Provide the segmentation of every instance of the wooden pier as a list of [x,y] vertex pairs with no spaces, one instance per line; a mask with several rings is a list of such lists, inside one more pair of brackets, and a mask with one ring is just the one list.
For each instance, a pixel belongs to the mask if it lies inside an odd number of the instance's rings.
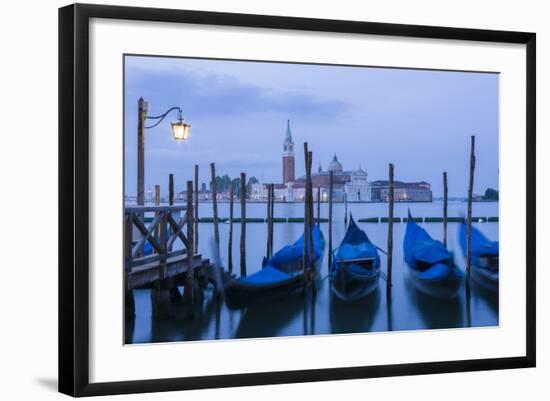
[[[125,231],[124,240],[125,268],[124,275],[126,295],[125,317],[132,319],[135,315],[135,309],[132,291],[136,289],[152,289],[152,304],[153,318],[166,318],[171,316],[171,307],[174,301],[178,301],[178,297],[170,296],[171,292],[177,291],[177,286],[181,286],[188,282],[194,282],[193,298],[199,295],[206,287],[210,283],[218,285],[216,268],[222,270],[221,276],[224,281],[232,277],[220,267],[214,267],[210,260],[193,252],[193,238],[189,238],[183,232],[183,228],[193,223],[193,216],[189,216],[186,212],[187,206],[134,206],[125,208]],[[144,255],[143,250],[146,243],[151,245],[152,253]],[[144,215],[154,213],[154,218],[150,223],[146,223]],[[180,241],[182,245],[181,249],[173,250],[176,241]],[[191,273],[193,280],[186,280]],[[135,230],[139,234],[134,236]]]

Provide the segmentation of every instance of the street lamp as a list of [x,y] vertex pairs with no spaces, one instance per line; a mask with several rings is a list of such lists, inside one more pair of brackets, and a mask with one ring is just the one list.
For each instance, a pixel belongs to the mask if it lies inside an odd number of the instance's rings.
[[149,116],[145,115],[144,119],[158,120],[154,125],[143,127],[146,129],[150,129],[155,127],[159,125],[170,112],[177,110],[178,112],[178,122],[171,122],[172,135],[175,140],[184,140],[188,139],[190,129],[190,125],[185,123],[182,116],[182,109],[179,107],[172,107],[165,112],[161,115],[157,116]]
[[[144,153],[145,141],[144,130],[154,128],[160,124],[171,111],[178,111],[178,122],[171,122],[171,131],[174,139],[180,141],[187,140],[189,136],[190,125],[183,121],[182,110],[180,107],[173,107],[169,109],[164,113],[158,116],[147,116],[148,108],[148,104],[141,96],[138,102],[138,153],[137,186],[137,205],[144,205]],[[145,126],[145,120],[159,120],[150,126]]]

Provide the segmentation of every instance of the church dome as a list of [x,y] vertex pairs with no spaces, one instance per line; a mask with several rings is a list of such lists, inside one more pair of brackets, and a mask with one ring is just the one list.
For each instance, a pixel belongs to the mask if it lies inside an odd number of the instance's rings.
[[331,171],[335,173],[339,173],[343,172],[343,169],[342,165],[338,160],[336,154],[335,154],[332,160],[329,164],[328,167],[328,171]]

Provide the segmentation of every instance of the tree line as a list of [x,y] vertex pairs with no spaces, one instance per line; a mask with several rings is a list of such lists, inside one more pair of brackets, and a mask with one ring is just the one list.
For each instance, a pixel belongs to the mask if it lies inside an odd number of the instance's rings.
[[[231,184],[233,184],[234,193],[235,197],[240,197],[241,191],[241,181],[240,177],[235,178],[231,179],[229,175],[225,174],[224,176],[215,176],[216,188],[217,193],[225,193],[229,192]],[[259,182],[255,175],[248,178],[246,186],[247,188],[247,194],[250,194],[252,185]],[[211,180],[208,184],[208,190],[206,183],[202,183],[201,187],[201,191],[205,192],[211,189]]]

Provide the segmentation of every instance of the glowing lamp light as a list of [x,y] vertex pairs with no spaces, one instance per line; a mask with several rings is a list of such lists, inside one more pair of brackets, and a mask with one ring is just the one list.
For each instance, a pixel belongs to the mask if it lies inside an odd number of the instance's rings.
[[182,119],[181,119],[177,122],[175,122],[171,123],[172,134],[174,139],[184,141],[182,140],[187,140],[189,136],[190,127],[192,127],[188,124],[184,123]]

